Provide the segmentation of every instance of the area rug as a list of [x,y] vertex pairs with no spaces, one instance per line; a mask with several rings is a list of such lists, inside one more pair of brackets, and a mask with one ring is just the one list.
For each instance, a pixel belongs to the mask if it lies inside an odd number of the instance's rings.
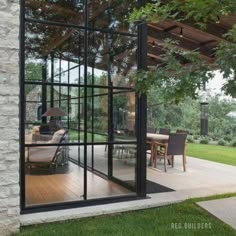
[[[176,190],[174,190],[169,188],[154,182],[147,180],[146,181],[146,193],[149,194],[156,193],[171,192]],[[129,185],[134,186],[134,181],[132,180],[127,180],[129,181],[124,181]]]

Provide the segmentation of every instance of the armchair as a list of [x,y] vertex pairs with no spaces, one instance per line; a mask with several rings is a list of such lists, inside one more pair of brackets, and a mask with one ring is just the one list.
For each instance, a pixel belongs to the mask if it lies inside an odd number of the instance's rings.
[[63,146],[59,145],[67,141],[66,140],[67,131],[63,129],[61,129],[54,133],[50,140],[48,141],[39,141],[35,143],[48,144],[58,144],[58,146],[41,146],[29,147],[27,152],[26,155],[26,161],[27,165],[30,169],[31,171],[32,166],[44,166],[53,167],[54,169],[55,170],[59,162],[63,160],[66,165],[66,161],[67,163],[65,156],[67,155],[67,151],[65,146]]

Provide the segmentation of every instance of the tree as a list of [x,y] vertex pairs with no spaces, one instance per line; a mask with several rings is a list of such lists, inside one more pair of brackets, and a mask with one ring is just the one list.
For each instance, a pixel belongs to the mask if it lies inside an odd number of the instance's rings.
[[[43,80],[42,79],[42,64],[38,63],[30,62],[25,64],[25,81],[31,81],[35,82]],[[26,84],[25,89],[25,94],[27,94],[37,85],[33,84]]]
[[[200,55],[199,51],[189,52],[179,50],[175,45],[179,43],[168,40],[164,42],[164,47],[166,52],[163,56],[164,63],[155,67],[147,72],[139,72],[136,79],[136,83],[137,91],[146,94],[150,87],[156,87],[158,91],[166,92],[166,97],[177,102],[181,101],[184,97],[189,96],[196,98],[198,89],[214,75],[210,72],[218,68],[219,68],[226,80],[224,88],[225,93],[236,98],[236,25],[234,25],[225,36],[228,42],[222,42],[217,46],[215,55],[216,59],[215,63],[211,65],[200,59]],[[204,31],[206,29],[208,21],[219,21],[221,16],[226,16],[232,13],[236,13],[236,7],[235,0],[207,0],[188,0],[184,1],[180,0],[170,0],[166,3],[163,3],[159,0],[148,4],[138,9],[134,9],[129,18],[129,21],[133,23],[137,23],[145,21],[157,23],[162,20],[187,21]],[[184,67],[180,61],[186,61],[185,66]]]

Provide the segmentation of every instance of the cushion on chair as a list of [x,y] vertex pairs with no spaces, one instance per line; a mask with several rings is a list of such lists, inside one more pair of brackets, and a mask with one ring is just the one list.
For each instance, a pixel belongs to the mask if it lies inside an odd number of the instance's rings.
[[63,129],[59,129],[61,130],[56,131],[53,135],[51,140],[47,142],[50,143],[60,143],[61,139],[65,133],[65,130]]
[[30,147],[29,150],[29,162],[46,163],[51,163],[55,155],[57,148],[57,146],[49,146],[47,147],[43,146],[41,147]]

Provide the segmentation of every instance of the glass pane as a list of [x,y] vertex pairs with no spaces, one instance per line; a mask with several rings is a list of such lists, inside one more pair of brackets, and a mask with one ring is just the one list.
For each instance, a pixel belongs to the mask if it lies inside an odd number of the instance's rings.
[[78,147],[58,146],[46,146],[42,147],[25,147],[25,162],[26,168],[25,183],[26,187],[25,190],[26,202],[26,206],[34,206],[39,205],[74,201],[83,200],[84,182],[83,184],[84,169],[73,163],[69,161],[70,157],[74,158],[78,157]]
[[136,117],[136,97],[135,92],[126,92],[117,90],[113,90],[113,113],[114,133],[115,141],[123,142],[126,141],[135,141],[136,139],[135,129],[136,123],[135,125]]
[[26,23],[25,44],[25,54],[26,58],[25,71],[25,79],[28,81],[40,81],[68,83],[78,83],[78,80],[83,80],[80,78],[83,74],[84,46],[84,32],[81,30],[56,26],[50,26],[37,23]]
[[122,181],[123,183],[128,185],[129,188],[130,186],[132,190],[135,191],[135,177],[136,157],[137,148],[136,144],[114,144],[113,151],[113,177],[118,179]]
[[94,145],[94,169],[105,174],[106,176],[108,173],[108,145]]
[[111,41],[110,46],[110,50],[111,57],[110,61],[111,65],[111,77],[113,84],[113,86],[126,87],[134,87],[134,79],[133,79],[136,74],[137,68],[137,38],[135,37],[131,37],[119,35],[110,34],[109,36]]
[[82,0],[72,1],[74,0],[64,1],[44,1],[26,0],[25,3],[25,14],[26,18],[31,18],[39,20],[55,21],[56,22],[69,23],[77,25],[84,25],[84,1]]
[[106,86],[108,85],[108,81],[107,77],[108,73],[109,58],[109,54],[107,50],[107,35],[103,33],[94,31],[88,31],[88,35],[89,39],[88,44],[88,80],[91,84],[98,85]]
[[93,27],[103,29],[114,30],[114,31],[134,33],[136,32],[136,28],[134,25],[130,25],[128,22],[128,16],[132,10],[133,9],[138,6],[137,5],[137,1],[131,0],[119,0],[121,1],[113,0],[108,1],[94,0],[90,0],[88,5],[89,19],[88,23],[90,27]]
[[87,107],[87,136],[88,142],[96,143],[107,142],[108,128],[108,91],[107,89],[95,88],[88,88]]
[[[94,145],[94,170],[98,171],[106,175],[102,177],[98,175],[94,172],[90,171],[87,172],[88,183],[94,183],[92,184],[88,184],[88,199],[107,197],[118,196],[129,194],[132,192],[130,189],[115,182],[111,179],[107,179],[104,177],[108,175],[108,149],[107,145]],[[91,159],[91,154],[88,150],[88,159]],[[89,150],[92,150],[92,147],[88,147]]]
[[113,34],[105,34],[101,32],[97,32],[89,31],[89,41],[88,64],[88,71],[89,77],[93,77],[93,84],[98,85],[108,85],[109,79],[113,84],[113,86],[126,87],[134,87],[134,77],[136,73],[137,67],[136,57],[137,41],[136,37],[130,37],[121,35]]

